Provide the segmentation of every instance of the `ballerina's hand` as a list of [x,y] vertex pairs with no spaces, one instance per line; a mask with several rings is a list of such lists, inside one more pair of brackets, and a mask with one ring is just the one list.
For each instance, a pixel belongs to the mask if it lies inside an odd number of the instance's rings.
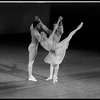
[[64,18],[61,16],[60,15],[59,20],[62,20]]

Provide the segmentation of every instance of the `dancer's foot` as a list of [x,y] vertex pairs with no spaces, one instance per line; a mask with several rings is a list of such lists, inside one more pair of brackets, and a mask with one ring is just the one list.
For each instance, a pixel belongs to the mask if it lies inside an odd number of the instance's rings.
[[30,81],[37,81],[35,77],[33,76],[31,76],[27,79]]
[[48,77],[46,80],[46,81],[51,80],[52,80],[52,77]]
[[53,79],[53,80],[54,85],[57,81],[58,83],[58,77],[54,76]]

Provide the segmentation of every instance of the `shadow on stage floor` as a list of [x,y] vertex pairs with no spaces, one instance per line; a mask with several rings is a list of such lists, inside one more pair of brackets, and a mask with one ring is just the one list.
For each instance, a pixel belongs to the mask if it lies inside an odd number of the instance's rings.
[[85,51],[79,50],[67,50],[64,60],[60,66],[58,77],[58,82],[55,84],[54,85],[52,81],[45,81],[45,80],[49,75],[49,65],[43,62],[44,59],[48,53],[44,50],[39,49],[38,52],[38,53],[33,69],[33,74],[36,78],[39,81],[35,82],[28,81],[28,72],[27,68],[28,60],[28,52],[26,47],[20,47],[20,48],[12,46],[8,47],[2,47],[0,51],[0,98],[99,98],[100,96],[100,54],[96,52]]

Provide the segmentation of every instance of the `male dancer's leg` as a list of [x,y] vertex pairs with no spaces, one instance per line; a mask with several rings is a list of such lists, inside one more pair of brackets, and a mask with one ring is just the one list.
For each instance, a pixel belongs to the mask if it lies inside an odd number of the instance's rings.
[[28,51],[29,49],[29,57],[28,70],[29,76],[29,80],[33,81],[37,81],[33,75],[32,74],[32,70],[35,58],[36,58],[37,52],[37,47],[38,45],[31,43],[29,46]]
[[51,80],[53,77],[53,70],[54,68],[52,64],[50,64],[50,74],[48,78],[45,80]]

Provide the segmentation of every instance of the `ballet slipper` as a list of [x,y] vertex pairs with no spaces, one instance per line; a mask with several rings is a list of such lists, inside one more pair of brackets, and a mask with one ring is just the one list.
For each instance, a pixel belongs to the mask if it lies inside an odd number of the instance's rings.
[[57,81],[58,83],[58,77],[54,76],[53,79],[53,80],[54,85]]
[[51,80],[52,80],[52,77],[48,77],[46,80],[46,81]]
[[36,82],[37,81],[35,77],[32,76],[27,79],[30,81],[35,81]]

